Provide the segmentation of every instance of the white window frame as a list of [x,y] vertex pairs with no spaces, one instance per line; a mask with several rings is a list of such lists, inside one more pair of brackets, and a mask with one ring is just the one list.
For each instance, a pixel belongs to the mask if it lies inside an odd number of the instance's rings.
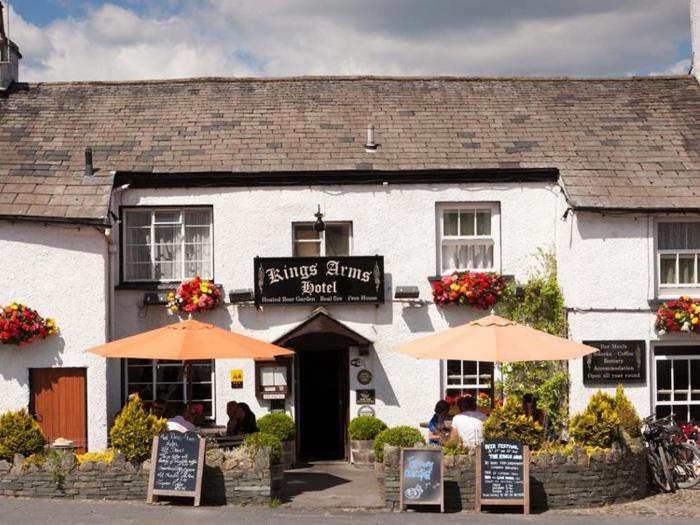
[[[296,234],[295,227],[300,226],[313,227],[314,222],[302,221],[295,222],[292,222],[291,234],[292,240],[292,254],[294,254],[294,250],[296,243],[313,243],[320,244],[319,256],[323,257],[327,256],[326,253],[325,230],[320,233],[319,239],[296,239]],[[352,221],[324,221],[325,225],[343,225],[348,227],[349,236],[348,241],[348,256],[353,255],[353,225]]]
[[[500,232],[500,208],[499,203],[489,202],[450,202],[448,203],[437,203],[437,267],[438,275],[448,274],[457,271],[467,271],[500,272],[501,263]],[[442,261],[443,243],[454,244],[481,244],[490,243],[493,248],[493,265],[488,268],[443,268]],[[466,236],[444,236],[444,219],[445,211],[460,210],[478,211],[487,210],[491,213],[491,234],[487,236],[480,235]]]
[[[657,346],[654,348],[653,363],[653,375],[654,379],[652,393],[652,411],[655,415],[658,406],[670,406],[672,411],[674,406],[682,406],[686,407],[689,418],[690,416],[690,406],[700,406],[700,399],[696,400],[691,399],[693,393],[700,394],[700,388],[693,388],[690,366],[690,361],[700,360],[700,353],[695,354],[691,353],[693,349],[700,350],[700,345],[688,345],[688,354],[668,355],[657,355],[657,350],[662,350],[665,346]],[[674,400],[676,391],[674,388],[674,380],[673,367],[675,367],[675,363],[672,364],[671,379],[671,390],[662,390],[661,393],[670,394],[671,398],[669,401],[658,401],[658,397],[659,391],[658,386],[657,361],[688,361],[688,375],[689,387],[687,391],[677,391],[680,392],[687,392],[687,400]]]
[[[680,295],[690,295],[698,293],[700,289],[700,249],[684,250],[661,250],[659,247],[659,225],[663,223],[700,223],[700,219],[689,219],[686,217],[657,218],[654,228],[655,250],[656,277],[658,294],[659,298],[674,298]],[[676,255],[676,281],[680,278],[679,256],[686,255],[694,255],[695,259],[694,263],[695,283],[661,283],[661,257],[665,255]]]
[[[183,381],[171,382],[166,381],[160,382],[157,379],[157,370],[159,366],[180,366],[184,368],[184,363],[177,361],[159,363],[158,360],[148,360],[152,369],[151,373],[152,381],[148,382],[129,382],[129,375],[130,366],[135,367],[145,367],[150,365],[146,363],[135,363],[129,364],[129,358],[124,359],[124,390],[125,396],[124,403],[127,399],[129,394],[129,387],[131,384],[148,386],[151,390],[153,399],[149,400],[143,400],[149,402],[156,401],[157,385],[181,385],[183,393],[183,402],[187,404],[187,381],[183,370]],[[195,384],[211,384],[211,399],[193,399],[193,403],[202,403],[207,402],[211,404],[211,415],[206,415],[207,419],[216,419],[216,369],[215,360],[211,360],[211,376],[210,381],[200,381]],[[197,362],[192,364],[197,367]]]
[[[496,368],[495,364],[489,363],[493,365],[493,372],[488,374],[481,374],[481,365],[488,362],[475,361],[471,361],[476,363],[476,374],[466,374],[462,373],[458,376],[450,376],[448,373],[448,361],[460,361],[461,370],[464,371],[464,363],[471,360],[444,360],[443,367],[443,397],[447,395],[448,390],[458,390],[462,391],[469,390],[476,390],[476,398],[483,391],[487,392],[492,399],[494,393]],[[464,383],[464,377],[476,379],[476,383]],[[459,384],[449,384],[449,378],[459,378]],[[490,383],[483,382],[485,376],[488,376]]]
[[[202,273],[201,278],[213,279],[214,254],[213,223],[213,210],[211,206],[188,207],[131,207],[123,209],[123,227],[122,252],[123,256],[122,267],[123,282],[181,282],[182,280],[194,278],[196,275],[187,275],[186,270],[187,264],[185,235],[186,225],[184,218],[186,212],[196,212],[207,211],[210,216],[209,224],[210,256],[209,267]],[[182,251],[181,272],[181,278],[169,279],[157,279],[155,273],[156,264],[155,257],[156,244],[155,225],[155,214],[162,212],[177,212],[181,214],[180,246]],[[128,262],[126,258],[128,253],[127,247],[143,245],[128,244],[129,217],[130,212],[151,212],[150,235],[151,240],[150,247],[151,278],[147,279],[139,279],[131,278],[128,273]]]

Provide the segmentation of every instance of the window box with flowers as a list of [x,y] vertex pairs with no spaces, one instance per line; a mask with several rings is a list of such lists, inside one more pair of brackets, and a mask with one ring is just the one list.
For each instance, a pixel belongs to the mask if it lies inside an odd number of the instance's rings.
[[14,345],[22,347],[30,344],[38,339],[43,339],[50,335],[56,334],[60,331],[53,319],[45,319],[39,315],[37,311],[19,303],[14,303],[4,308],[0,307],[0,344]]
[[167,297],[168,301],[166,305],[170,313],[176,313],[182,311],[187,313],[202,312],[215,309],[221,304],[223,295],[221,289],[212,281],[196,276],[195,279],[184,281],[180,284],[175,292],[170,292]]
[[662,303],[657,311],[655,327],[659,335],[663,335],[669,332],[683,332],[700,334],[700,300],[691,298],[687,296],[683,296],[678,299]]
[[453,304],[476,307],[487,311],[494,306],[506,289],[507,285],[506,281],[501,275],[491,272],[483,272],[457,271],[449,275],[444,276],[432,283],[434,302],[441,306]]

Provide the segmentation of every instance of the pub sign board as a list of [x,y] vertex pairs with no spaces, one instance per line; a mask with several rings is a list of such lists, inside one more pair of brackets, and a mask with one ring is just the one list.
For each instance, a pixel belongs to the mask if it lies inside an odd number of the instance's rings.
[[582,343],[596,348],[600,351],[583,356],[583,383],[596,385],[609,384],[613,385],[646,382],[646,343],[642,340],[622,340],[608,341],[586,341]]
[[204,463],[205,445],[205,440],[193,432],[166,431],[153,438],[151,465],[147,498],[147,503],[152,503],[157,500],[157,496],[182,496],[194,498],[194,506],[200,505]]
[[476,510],[481,511],[482,505],[523,505],[525,514],[529,514],[530,510],[529,469],[529,448],[521,442],[508,439],[485,440],[477,449],[476,490]]
[[317,257],[254,258],[255,290],[254,298],[256,306],[279,305],[353,304],[377,304],[384,303],[384,267],[383,256],[371,256]]
[[444,457],[442,447],[424,447],[420,448],[402,448],[400,458],[400,480],[399,484],[400,496],[400,510],[403,510],[405,505],[439,505],[441,512],[444,512]]

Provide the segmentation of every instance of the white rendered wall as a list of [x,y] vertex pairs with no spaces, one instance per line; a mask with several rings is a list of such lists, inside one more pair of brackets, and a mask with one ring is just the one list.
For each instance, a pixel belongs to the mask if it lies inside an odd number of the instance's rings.
[[28,407],[30,395],[28,368],[69,367],[87,368],[88,441],[90,450],[104,449],[107,445],[106,364],[104,358],[83,352],[88,348],[105,342],[107,326],[106,303],[106,242],[103,234],[92,227],[54,226],[37,223],[0,221],[0,272],[3,284],[0,288],[0,305],[21,302],[37,310],[42,316],[55,318],[61,333],[20,348],[8,345],[0,346],[0,412]]
[[[669,334],[659,337],[654,328],[655,314],[657,308],[655,246],[656,216],[647,215],[574,212],[559,221],[557,238],[560,279],[569,311],[570,338],[579,341],[604,340],[643,340],[646,344],[647,375],[645,384],[625,385],[625,391],[642,417],[649,415],[653,409],[654,347],[658,345],[697,342],[697,337],[684,334]],[[614,393],[616,385],[605,387],[583,385],[582,359],[570,362],[571,386],[571,414],[584,410],[591,395],[599,390]],[[562,199],[560,207],[562,217],[566,206]]]
[[[214,214],[215,280],[227,290],[253,287],[253,260],[255,256],[292,256],[291,225],[292,221],[311,221],[319,203],[327,221],[353,221],[353,255],[384,255],[388,300],[383,306],[327,306],[329,314],[374,342],[374,350],[367,360],[375,379],[367,388],[376,388],[376,414],[390,425],[403,424],[417,425],[431,416],[435,402],[441,398],[440,362],[436,361],[418,361],[389,351],[394,345],[489,313],[471,308],[439,308],[432,304],[417,306],[391,301],[395,285],[420,286],[421,299],[431,301],[431,289],[427,278],[437,274],[436,202],[499,202],[501,210],[501,260],[498,270],[524,280],[535,261],[531,256],[539,248],[552,248],[555,241],[558,187],[546,184],[462,185],[458,188],[438,184],[428,185],[346,187],[160,190],[128,190],[122,197],[122,205],[213,205]],[[309,317],[314,307],[267,307],[258,311],[250,304],[217,309],[198,318],[268,341],[273,341]],[[254,367],[252,361],[220,361],[216,363],[216,409],[218,423],[225,423],[225,403],[232,399],[247,401],[258,416],[267,411],[254,396]],[[117,338],[173,322],[163,307],[138,307],[143,292],[123,290],[117,293]],[[228,376],[230,368],[242,368],[244,372],[244,390],[231,390]],[[354,394],[356,369],[351,367],[351,417],[355,416]]]

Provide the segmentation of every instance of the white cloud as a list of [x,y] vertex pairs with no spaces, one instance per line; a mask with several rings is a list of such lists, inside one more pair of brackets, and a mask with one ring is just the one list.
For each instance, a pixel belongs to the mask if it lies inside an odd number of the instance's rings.
[[147,10],[148,15],[110,4],[88,9],[80,18],[59,19],[41,29],[13,14],[13,35],[25,57],[21,71],[24,80],[134,79],[200,76],[296,75],[305,74],[579,75],[609,75],[641,70],[682,71],[685,61],[678,62],[677,45],[688,36],[688,0],[523,0],[470,0],[430,2],[423,0],[264,0],[184,0],[173,4],[177,9]]
[[692,63],[691,59],[683,59],[671,65],[664,70],[656,72],[652,72],[651,75],[684,75],[688,74],[691,67]]

